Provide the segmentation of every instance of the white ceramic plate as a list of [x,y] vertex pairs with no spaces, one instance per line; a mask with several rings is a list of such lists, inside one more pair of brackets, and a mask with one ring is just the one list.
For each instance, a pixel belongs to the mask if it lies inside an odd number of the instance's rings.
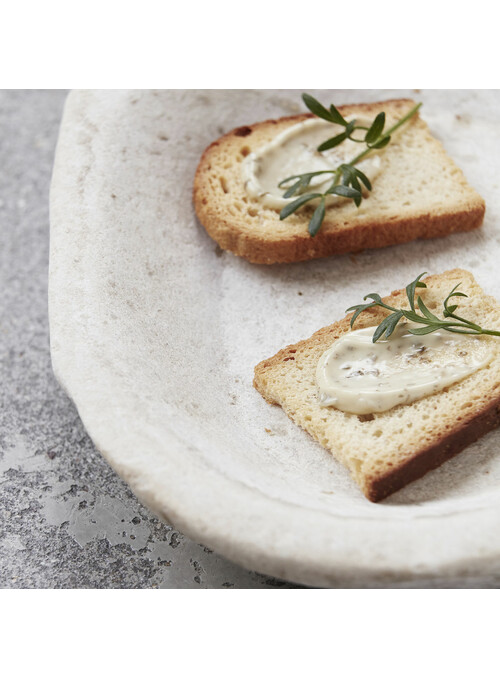
[[470,269],[488,293],[499,295],[498,175],[500,142],[497,122],[500,99],[498,92],[402,92],[342,91],[314,92],[323,102],[343,103],[410,95],[425,102],[421,114],[487,202],[486,225],[477,232],[301,264],[260,267],[221,251],[196,221],[191,202],[192,179],[200,155],[209,143],[232,127],[302,111],[299,91],[155,91],[72,92],[67,102],[56,157],[51,198],[50,316],[52,357],[56,375],[71,396],[94,443],[145,504],[189,535],[246,567],[302,583],[323,586],[470,585],[494,583],[500,560],[500,434],[494,431],[449,462],[379,505],[369,504],[338,462],[290,421],[279,408],[268,405],[252,387],[254,364],[344,315],[344,309],[374,290],[384,294],[400,287],[422,271],[439,272],[457,266]]

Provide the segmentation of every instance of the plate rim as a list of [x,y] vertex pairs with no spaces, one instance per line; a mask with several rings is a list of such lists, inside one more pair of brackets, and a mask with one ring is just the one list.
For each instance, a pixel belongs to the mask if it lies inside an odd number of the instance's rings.
[[[412,531],[424,534],[435,543],[437,551],[419,559],[412,551],[412,543],[405,520],[383,525],[384,535],[373,535],[373,518],[356,517],[359,532],[354,544],[347,517],[328,514],[328,520],[318,516],[318,510],[296,506],[283,508],[283,500],[276,500],[225,476],[215,476],[213,469],[191,467],[196,484],[204,490],[198,491],[195,502],[188,487],[179,487],[170,475],[163,474],[159,483],[151,483],[150,474],[142,467],[133,448],[116,450],[111,442],[123,423],[119,418],[103,418],[97,407],[89,404],[86,391],[75,377],[75,367],[64,353],[70,335],[76,346],[83,327],[74,322],[69,333],[61,288],[66,287],[65,294],[82,294],[68,261],[61,257],[71,218],[67,215],[65,193],[72,176],[77,182],[82,171],[91,172],[93,167],[85,167],[71,156],[74,122],[85,115],[86,100],[99,96],[99,92],[77,90],[70,93],[66,101],[56,153],[50,195],[49,318],[52,362],[55,376],[74,403],[85,427],[96,447],[144,504],[162,519],[172,523],[190,538],[199,541],[243,567],[309,586],[359,587],[392,585],[409,581],[446,580],[494,576],[500,555],[500,524],[499,506],[473,507],[444,516],[425,515],[412,522]],[[405,568],[403,559],[398,563],[384,560],[383,543],[387,538],[400,540],[402,548],[410,557]],[[445,533],[459,529],[471,532],[452,553],[437,546]],[[473,531],[473,517],[481,512],[482,534],[491,535],[487,545]],[[259,517],[257,542],[248,536],[253,534],[249,526]],[[271,525],[264,519],[270,510],[279,521]],[[180,443],[173,433],[167,442],[172,449]],[[142,433],[142,427],[131,431],[131,440],[136,440]],[[89,205],[79,204],[79,212],[88,216]],[[211,499],[214,491],[221,495],[215,505]],[[360,538],[365,540],[363,552],[358,551]],[[294,530],[285,529],[293,522]],[[226,515],[231,515],[229,526]]]

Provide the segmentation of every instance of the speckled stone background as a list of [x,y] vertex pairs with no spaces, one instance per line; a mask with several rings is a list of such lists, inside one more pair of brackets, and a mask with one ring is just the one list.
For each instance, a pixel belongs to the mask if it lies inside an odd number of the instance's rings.
[[49,240],[48,196],[54,152],[66,91],[0,91],[0,415],[0,587],[10,588],[266,588],[294,586],[284,582],[241,569],[164,524],[143,507],[95,449],[83,427],[73,405],[56,382],[51,369],[47,307],[47,283]]

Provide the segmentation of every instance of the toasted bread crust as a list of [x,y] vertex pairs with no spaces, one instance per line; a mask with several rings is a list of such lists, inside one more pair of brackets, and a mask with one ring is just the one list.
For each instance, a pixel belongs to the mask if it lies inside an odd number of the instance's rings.
[[[442,237],[455,232],[473,230],[482,224],[485,211],[484,201],[468,184],[437,141],[431,136],[425,123],[417,116],[406,124],[419,132],[425,143],[438,150],[443,161],[453,168],[454,178],[461,192],[460,200],[455,203],[427,205],[425,209],[394,208],[382,216],[379,212],[371,218],[369,210],[362,218],[345,207],[333,206],[328,208],[322,228],[313,239],[308,235],[307,226],[310,216],[309,207],[298,212],[293,223],[291,219],[280,223],[278,211],[261,209],[257,201],[249,200],[254,211],[260,211],[267,228],[255,228],[251,218],[242,211],[233,209],[234,204],[246,196],[240,176],[241,153],[250,152],[248,144],[254,140],[257,148],[287,127],[312,117],[312,114],[301,114],[236,128],[211,144],[202,155],[194,180],[193,198],[196,214],[210,236],[224,249],[258,264],[288,263],[404,243],[412,240]],[[398,116],[407,111],[414,102],[405,99],[338,107],[344,116],[355,113],[372,114],[384,110]],[[225,194],[218,184],[219,177],[223,177],[229,172],[234,185],[229,195]],[[276,227],[285,222],[289,227],[284,230]],[[228,161],[232,167],[226,169]],[[376,184],[372,192],[378,191]],[[370,204],[371,197],[364,202]]]
[[208,218],[205,222],[199,217],[209,234],[221,247],[256,264],[290,263],[331,256],[335,254],[358,253],[367,248],[376,249],[420,239],[429,239],[447,236],[453,233],[473,230],[481,226],[484,218],[485,209],[484,205],[473,205],[468,209],[461,212],[436,215],[423,215],[412,218],[395,218],[391,221],[382,225],[377,221],[353,227],[349,232],[321,232],[312,239],[307,232],[303,235],[292,235],[286,239],[263,240],[258,235],[241,233],[233,230],[229,221],[222,222]]
[[[393,460],[389,468],[382,472],[368,471],[356,478],[367,498],[374,502],[380,501],[439,466],[479,438],[500,425],[500,374],[493,388],[486,390],[476,407],[454,414],[451,426],[441,422],[432,433],[431,440],[427,439],[408,449],[408,454],[398,461]],[[293,420],[295,415],[280,398],[271,382],[271,375],[285,363],[299,359],[300,353],[320,354],[337,339],[349,331],[352,313],[344,318],[315,332],[310,338],[284,348],[270,358],[262,361],[255,367],[254,386],[269,403],[281,405]],[[435,281],[449,280],[450,286],[462,279],[479,290],[469,272],[456,269],[440,275],[430,276],[424,280],[430,288]],[[384,318],[384,311],[376,307],[364,312],[358,319],[356,327],[374,326]],[[384,302],[397,307],[407,305],[406,292],[402,289],[393,292],[384,298]],[[500,319],[500,310],[496,301],[482,293],[481,302],[489,312],[493,309]],[[396,410],[412,411],[413,405],[403,405],[382,414],[390,416]],[[318,440],[317,431],[311,430],[301,421],[296,421]],[[384,417],[378,420],[378,427],[384,427]],[[453,385],[446,390],[452,391],[458,385]]]
[[497,398],[494,402],[482,410],[475,413],[469,420],[460,422],[453,431],[437,440],[436,443],[421,451],[403,465],[382,477],[376,478],[368,485],[366,497],[371,501],[376,502],[381,501],[410,483],[422,477],[428,472],[437,468],[484,435],[500,425],[500,398]]

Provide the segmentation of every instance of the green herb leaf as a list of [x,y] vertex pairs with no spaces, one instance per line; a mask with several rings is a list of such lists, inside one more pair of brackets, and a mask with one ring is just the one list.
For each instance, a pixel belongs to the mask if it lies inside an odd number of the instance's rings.
[[423,272],[413,281],[406,287],[406,291],[410,306],[413,311],[415,311],[415,304],[414,300],[416,288],[424,288],[427,286],[419,280],[427,273]]
[[280,215],[280,220],[287,218],[291,214],[308,202],[323,195],[316,193],[311,194],[306,194],[300,197],[291,203],[282,208]]
[[379,294],[375,293],[371,293],[362,298],[365,300],[368,299],[373,299],[373,301],[377,303],[381,303],[383,301],[382,300]]
[[374,343],[385,334],[386,338],[389,338],[394,331],[398,323],[402,319],[403,315],[402,311],[396,311],[385,318],[380,324],[375,331],[372,340],[373,344]]
[[351,165],[345,164],[339,165],[339,169],[342,179],[342,183],[348,186],[353,176],[355,176],[354,169]]
[[298,181],[289,188],[287,190],[284,194],[283,197],[287,199],[291,197],[295,194],[298,189],[302,187],[302,181],[300,178]]
[[353,311],[355,311],[351,319],[350,323],[351,329],[359,314],[368,309],[378,305],[374,302],[371,303],[353,306],[347,309],[346,313]]
[[403,313],[406,319],[411,321],[414,322],[420,322],[425,324],[429,324],[429,320],[422,316],[419,316],[417,312],[411,311],[405,309],[404,308]]
[[346,131],[322,143],[317,149],[320,152],[322,152],[333,148],[341,144],[347,137]]
[[424,316],[431,320],[439,322],[440,320],[433,314],[430,311],[426,306],[424,302],[420,296],[417,297],[417,302],[420,310]]
[[453,297],[467,297],[467,295],[461,292],[456,292],[457,288],[459,287],[461,283],[458,283],[452,290],[446,298],[443,303],[444,309],[444,313],[445,317],[450,317],[454,312],[458,306],[457,305],[449,306],[448,301]]
[[[351,329],[360,314],[369,308],[377,306],[391,311],[376,328],[371,341],[375,342],[383,336],[389,338],[402,318],[404,318],[423,327],[408,327],[408,333],[416,335],[425,335],[440,330],[444,330],[454,333],[476,335],[484,334],[496,336],[500,336],[500,331],[484,329],[478,325],[455,314],[458,305],[447,306],[449,299],[456,296],[467,297],[466,293],[456,292],[457,284],[444,300],[444,319],[440,318],[431,312],[427,307],[421,296],[417,296],[416,302],[421,316],[415,308],[415,294],[417,288],[427,288],[426,284],[420,280],[426,273],[422,273],[405,288],[411,309],[397,308],[393,307],[383,301],[378,293],[371,293],[365,296],[363,300],[372,299],[372,303],[355,305],[347,309],[345,313],[356,311],[351,319]],[[447,317],[452,317],[452,321],[446,320]]]
[[350,137],[352,133],[356,128],[356,120],[353,120],[348,123],[347,123],[345,132],[347,137]]
[[382,112],[377,115],[367,133],[366,132],[365,141],[368,144],[372,144],[377,141],[383,130],[385,125],[385,112]]
[[[372,151],[384,148],[391,141],[391,134],[416,114],[421,104],[416,105],[384,133],[386,117],[384,112],[380,112],[375,118],[368,129],[363,125],[358,125],[356,120],[347,121],[333,104],[327,109],[311,95],[305,93],[301,96],[306,106],[313,114],[322,119],[345,128],[343,132],[326,140],[317,147],[318,152],[324,152],[336,147],[348,139],[354,142],[365,144],[366,148],[352,159],[349,163],[344,163],[330,170],[320,170],[290,177],[279,182],[278,186],[285,189],[284,198],[288,199],[298,195],[297,200],[283,208],[280,213],[280,220],[284,219],[311,200],[317,197],[325,198],[329,194],[337,195],[352,200],[358,208],[363,200],[361,182],[368,191],[372,190],[371,182],[365,174],[355,166]],[[313,177],[320,175],[331,175],[332,182],[328,189],[322,193],[300,195],[303,190],[308,187]],[[309,225],[308,230],[312,237],[317,233],[324,219],[323,206],[317,212],[317,218]],[[354,135],[355,130],[364,130],[366,134],[363,140]],[[290,181],[295,183],[288,185]]]
[[431,325],[419,328],[411,328],[408,330],[410,334],[417,335],[424,335],[429,334],[441,328],[437,328]]
[[351,179],[351,186],[360,193],[361,196],[362,194],[362,188],[358,180],[356,175],[354,174]]
[[368,178],[363,172],[356,168],[355,167],[355,172],[356,174],[363,183],[368,190],[371,191],[372,187],[371,183]]
[[327,191],[327,193],[332,194],[339,195],[339,196],[353,199],[356,203],[357,198],[361,201],[362,196],[361,192],[349,186],[341,185],[330,187]]
[[332,121],[337,124],[345,126],[347,126],[347,122],[340,113],[336,107],[332,104],[330,106],[330,112],[332,117]]
[[277,186],[281,188],[286,188],[285,185],[294,180],[300,180],[302,187],[307,187],[312,179],[312,178],[317,176],[321,174],[330,174],[334,171],[324,170],[320,171],[302,174],[300,175],[293,175],[286,178],[281,181]]
[[388,145],[391,140],[391,136],[386,136],[381,138],[381,139],[370,146],[371,149],[381,149]]
[[309,223],[308,230],[309,234],[313,237],[317,234],[323,222],[325,215],[325,200],[323,197],[321,201],[317,207]]
[[304,102],[307,107],[314,115],[330,122],[336,122],[333,115],[319,102],[315,98],[305,92],[302,96]]

